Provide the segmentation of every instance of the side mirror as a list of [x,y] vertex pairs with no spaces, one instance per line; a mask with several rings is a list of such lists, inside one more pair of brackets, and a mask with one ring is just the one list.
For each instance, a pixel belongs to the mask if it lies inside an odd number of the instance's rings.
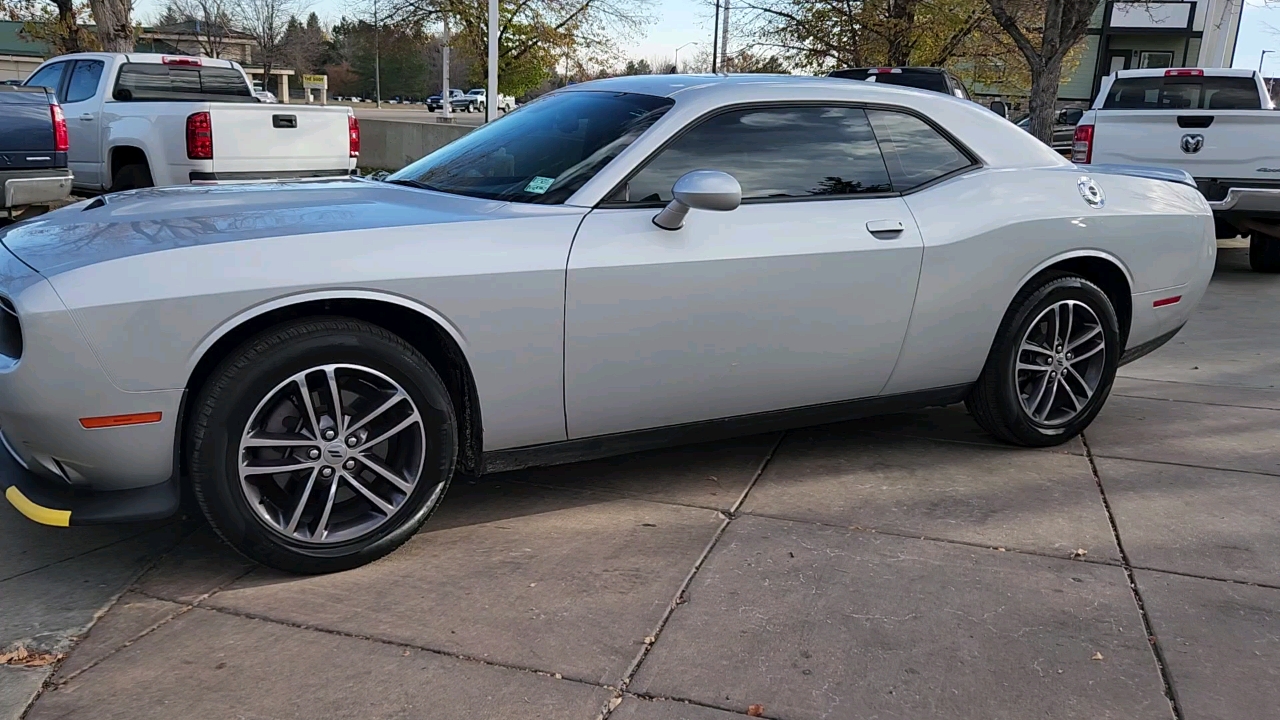
[[995,100],[990,103],[990,110],[996,114],[1003,118],[1008,118],[1008,107],[1003,101]]
[[674,231],[683,227],[685,217],[690,209],[717,211],[730,211],[736,209],[741,203],[741,186],[734,177],[724,172],[711,170],[697,170],[685,174],[676,181],[672,189],[673,198],[667,206],[653,218],[653,223],[662,229]]

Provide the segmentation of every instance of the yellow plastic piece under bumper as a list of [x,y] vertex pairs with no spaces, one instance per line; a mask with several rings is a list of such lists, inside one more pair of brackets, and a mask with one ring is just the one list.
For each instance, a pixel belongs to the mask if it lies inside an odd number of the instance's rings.
[[66,527],[70,525],[71,512],[67,510],[61,510],[40,506],[30,500],[15,486],[10,486],[5,492],[5,497],[11,505],[27,518],[38,523],[51,526]]

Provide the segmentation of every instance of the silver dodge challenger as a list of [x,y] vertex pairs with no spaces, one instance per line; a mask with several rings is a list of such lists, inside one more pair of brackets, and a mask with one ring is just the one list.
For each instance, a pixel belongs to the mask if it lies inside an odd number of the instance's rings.
[[455,472],[482,473],[963,401],[977,424],[1008,444],[1046,447],[1075,437],[1094,419],[1108,396],[1118,366],[1157,348],[1179,331],[1206,290],[1217,253],[1211,211],[1187,174],[1156,169],[1072,165],[1034,138],[978,105],[944,95],[832,78],[667,75],[619,78],[576,85],[545,96],[406,167],[382,182],[358,179],[136,190],[85,201],[0,230],[0,467],[6,499],[31,520],[57,526],[165,517],[190,491],[220,536],[254,561],[310,574],[354,567],[388,553],[412,535],[436,508]]

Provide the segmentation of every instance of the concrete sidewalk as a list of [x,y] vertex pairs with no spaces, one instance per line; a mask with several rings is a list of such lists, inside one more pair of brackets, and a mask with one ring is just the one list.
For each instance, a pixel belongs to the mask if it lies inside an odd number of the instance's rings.
[[[321,577],[290,577],[242,562],[195,523],[91,531],[46,531],[0,511],[0,537],[10,551],[0,565],[0,646],[22,637],[59,652],[82,638],[55,670],[0,669],[0,705],[37,697],[26,718],[569,718],[623,720],[730,720],[734,718],[1256,718],[1272,716],[1280,702],[1280,347],[1280,278],[1249,273],[1241,250],[1222,250],[1214,283],[1192,323],[1165,349],[1124,369],[1107,407],[1083,439],[1050,450],[1021,450],[999,445],[978,430],[961,408],[949,408],[456,483],[431,523],[401,550],[362,569]],[[120,596],[85,634],[98,608]]]

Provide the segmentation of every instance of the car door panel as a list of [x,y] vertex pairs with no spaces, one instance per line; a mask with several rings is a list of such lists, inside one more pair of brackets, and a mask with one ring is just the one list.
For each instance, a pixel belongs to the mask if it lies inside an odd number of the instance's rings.
[[[583,222],[571,251],[566,288],[566,415],[570,439],[874,396],[884,387],[897,360],[914,300],[922,252],[920,236],[902,198],[884,197],[748,204],[728,213],[690,212],[684,228],[671,233],[653,225],[654,208],[594,210]],[[902,231],[872,234],[865,226],[886,221],[901,224]]]
[[101,98],[97,91],[102,81],[104,63],[99,60],[80,60],[72,65],[60,99],[68,131],[69,146],[68,163],[73,173],[75,185],[82,187],[99,187],[101,183]]

